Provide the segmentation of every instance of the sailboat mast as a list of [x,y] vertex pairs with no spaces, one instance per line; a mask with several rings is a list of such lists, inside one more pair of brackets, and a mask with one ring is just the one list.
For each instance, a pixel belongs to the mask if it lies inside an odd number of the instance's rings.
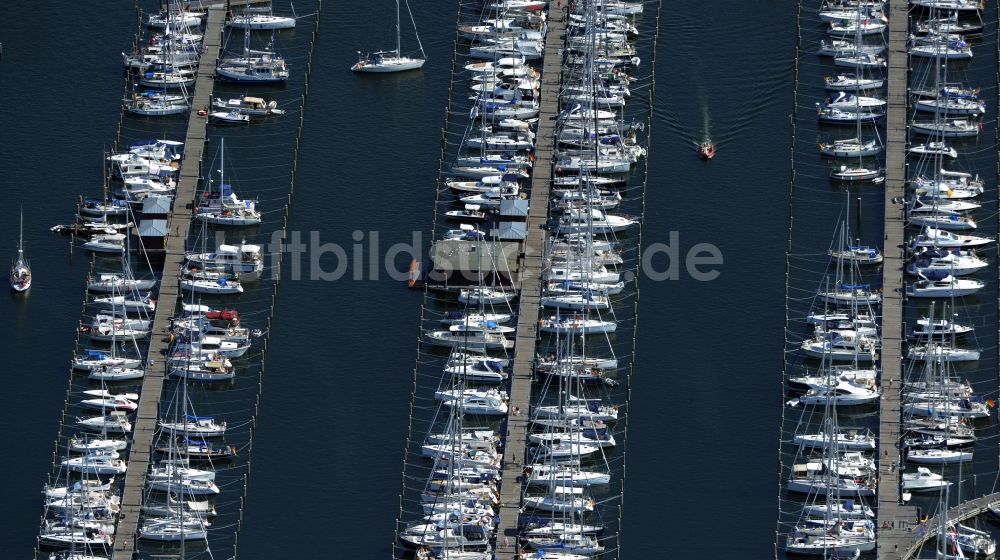
[[401,57],[401,30],[400,9],[399,0],[396,0],[396,40],[396,51],[397,57]]

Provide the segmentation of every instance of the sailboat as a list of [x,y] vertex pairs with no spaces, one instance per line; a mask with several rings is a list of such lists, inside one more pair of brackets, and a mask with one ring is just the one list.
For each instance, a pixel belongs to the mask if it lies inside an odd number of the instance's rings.
[[273,34],[271,42],[265,50],[252,50],[250,46],[250,27],[245,29],[242,56],[221,59],[216,69],[219,80],[249,84],[259,84],[278,83],[287,81],[290,75],[287,64],[284,58],[276,53],[273,47]]
[[262,219],[260,211],[256,207],[256,201],[239,199],[232,191],[231,185],[225,183],[224,174],[224,138],[220,142],[220,168],[219,191],[215,193],[212,187],[213,181],[208,180],[209,189],[203,193],[196,209],[195,219],[209,224],[235,227],[257,225],[261,223]]
[[23,246],[23,210],[21,216],[17,258],[12,266],[9,277],[10,288],[16,292],[25,292],[31,287],[32,281],[32,275],[27,261],[24,257]]
[[426,61],[426,56],[423,50],[410,9],[407,2],[407,10],[414,27],[414,32],[420,51],[420,58],[414,58],[401,54],[401,33],[400,2],[396,0],[396,49],[391,51],[378,51],[365,56],[359,51],[359,60],[351,68],[352,72],[363,73],[386,73],[399,72],[418,69],[422,67]]
[[[856,166],[841,165],[830,172],[831,179],[843,182],[861,182],[872,181],[879,184],[884,180],[882,169],[870,169],[864,166],[863,157],[876,154],[882,149],[877,140],[862,141],[862,116],[867,111],[880,111],[885,102],[880,99],[841,92],[836,96],[832,97],[825,107],[829,111],[847,110],[854,115],[853,121],[856,125],[856,138],[836,141],[832,144],[820,144],[820,150],[823,155],[835,157],[857,157]],[[867,53],[862,53],[846,60],[854,64],[857,76],[861,75],[865,65],[863,61],[865,56],[874,57]],[[859,46],[863,45],[861,26],[857,25],[854,42]],[[859,3],[856,22],[862,22],[862,5]],[[853,106],[843,106],[842,103],[848,103],[853,100]]]

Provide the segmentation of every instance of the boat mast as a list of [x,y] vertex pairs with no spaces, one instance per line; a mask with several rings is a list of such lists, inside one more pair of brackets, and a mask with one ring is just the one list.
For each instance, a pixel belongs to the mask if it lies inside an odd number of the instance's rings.
[[397,57],[401,57],[401,30],[400,9],[400,5],[399,0],[396,0],[396,53]]
[[19,265],[23,263],[23,206],[19,208],[20,218],[19,235],[18,250],[18,263]]

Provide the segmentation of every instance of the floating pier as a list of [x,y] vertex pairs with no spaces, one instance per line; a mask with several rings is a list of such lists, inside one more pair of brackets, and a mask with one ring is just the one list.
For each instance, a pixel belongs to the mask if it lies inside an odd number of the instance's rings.
[[[152,454],[151,447],[159,416],[159,406],[164,380],[167,374],[167,351],[170,333],[169,320],[174,315],[179,294],[179,271],[183,263],[189,229],[191,223],[196,189],[201,173],[201,163],[207,137],[207,121],[191,110],[185,140],[183,158],[171,213],[169,218],[158,298],[137,414],[134,422],[120,514],[113,549],[113,560],[130,560],[134,557],[139,518],[143,501],[146,478]],[[198,66],[192,102],[192,108],[210,106],[213,92],[216,66],[221,49],[226,10],[222,3],[208,8],[204,38],[204,50]]]
[[527,220],[527,233],[523,247],[523,259],[520,267],[518,320],[515,337],[514,362],[509,392],[510,409],[502,435],[503,461],[499,521],[495,554],[496,560],[514,560],[518,553],[518,519],[521,506],[522,486],[519,482],[523,471],[522,462],[526,455],[527,430],[530,417],[531,388],[538,335],[543,257],[548,233],[543,226],[547,223],[551,181],[553,175],[556,119],[559,112],[559,96],[562,78],[562,57],[567,13],[550,1],[548,8],[547,29],[539,95],[540,108],[534,153],[536,157],[531,178],[530,210]]
[[903,308],[905,293],[903,274],[906,260],[906,250],[904,246],[905,208],[899,201],[905,196],[908,95],[908,5],[906,0],[889,0],[888,69],[884,222],[881,371],[881,394],[879,409],[879,433],[877,455],[879,470],[877,494],[877,559],[882,560],[898,559],[914,536],[910,530],[916,519],[916,507],[903,505],[900,478],[900,443],[902,372]]

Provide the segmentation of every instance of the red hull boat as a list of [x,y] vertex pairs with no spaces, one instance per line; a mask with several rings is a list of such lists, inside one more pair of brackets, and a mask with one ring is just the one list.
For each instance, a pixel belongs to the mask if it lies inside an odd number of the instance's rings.
[[715,154],[715,147],[713,143],[709,142],[702,142],[699,147],[699,155],[701,159],[708,160],[713,158]]

